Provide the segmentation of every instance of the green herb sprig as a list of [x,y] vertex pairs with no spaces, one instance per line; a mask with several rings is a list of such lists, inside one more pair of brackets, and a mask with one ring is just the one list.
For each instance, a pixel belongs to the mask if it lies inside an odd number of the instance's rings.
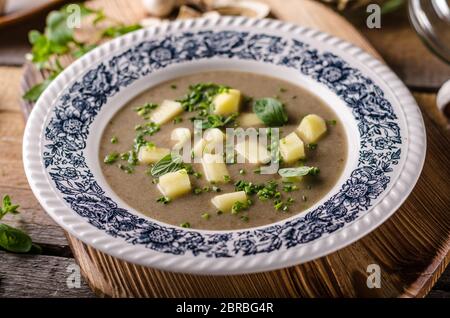
[[[94,44],[80,42],[74,38],[74,29],[70,27],[67,22],[73,12],[67,5],[58,10],[52,11],[48,14],[46,21],[46,26],[43,33],[37,30],[31,30],[28,35],[29,42],[32,46],[31,53],[28,57],[35,66],[40,70],[46,71],[48,75],[46,79],[30,88],[23,96],[23,99],[31,102],[35,102],[43,92],[64,68],[61,63],[60,58],[65,55],[69,55],[75,58],[80,57],[97,46]],[[141,28],[140,25],[127,25],[114,21],[116,24],[105,29],[102,33],[101,40],[112,37],[116,37]],[[113,20],[107,17],[102,10],[95,10],[87,7],[83,4],[77,4],[80,9],[81,17],[84,18],[88,16],[93,17],[93,23],[96,24],[106,19]]]
[[263,98],[254,101],[253,106],[253,111],[258,117],[262,121],[269,127],[278,127],[282,126],[288,122],[288,116],[282,102],[274,98]]
[[[17,253],[27,253],[31,252],[40,253],[41,249],[38,245],[34,244],[29,236],[24,232],[19,229],[15,228],[3,223],[0,223],[0,248],[10,252]],[[0,221],[6,214],[19,214],[18,208],[21,206],[12,204],[11,199],[9,195],[4,195],[2,202],[2,206],[0,209]]]

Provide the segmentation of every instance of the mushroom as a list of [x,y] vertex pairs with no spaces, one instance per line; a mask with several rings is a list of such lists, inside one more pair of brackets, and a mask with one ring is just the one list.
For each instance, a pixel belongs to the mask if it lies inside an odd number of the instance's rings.
[[152,15],[158,17],[163,17],[168,15],[172,12],[179,1],[175,0],[142,0],[142,3],[147,12]]
[[263,18],[268,16],[270,12],[270,7],[266,4],[259,2],[253,1],[219,0],[215,0],[212,4],[213,10],[217,11],[220,15],[239,15],[256,18]]

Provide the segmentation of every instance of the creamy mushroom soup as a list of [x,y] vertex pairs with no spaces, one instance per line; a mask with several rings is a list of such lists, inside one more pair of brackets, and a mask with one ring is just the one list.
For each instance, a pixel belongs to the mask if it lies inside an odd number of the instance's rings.
[[[347,155],[347,144],[344,128],[334,112],[319,98],[300,87],[279,79],[255,74],[230,71],[212,71],[181,77],[155,86],[133,99],[115,114],[104,130],[99,151],[99,157],[104,176],[114,192],[131,207],[156,220],[178,226],[212,230],[233,230],[265,225],[288,218],[307,209],[325,196],[336,183],[344,168]],[[234,163],[229,162],[232,158],[218,153],[214,146],[227,140],[224,134],[227,127],[279,128],[280,141],[276,144],[269,141],[266,148],[247,139],[234,145]],[[191,154],[180,157],[171,154],[171,149],[187,143],[193,144]],[[272,174],[261,173],[273,153],[272,160],[279,162],[279,170]],[[194,142],[194,118],[199,122],[206,135]],[[236,157],[246,159],[244,163],[237,162]],[[200,159],[195,162],[186,162],[193,157]],[[206,159],[218,159],[213,162]]]

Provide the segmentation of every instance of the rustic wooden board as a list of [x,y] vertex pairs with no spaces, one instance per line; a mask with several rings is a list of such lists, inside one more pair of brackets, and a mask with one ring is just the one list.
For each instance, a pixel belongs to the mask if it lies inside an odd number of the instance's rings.
[[[130,264],[104,254],[86,245],[69,235],[68,240],[89,284],[98,295],[145,297],[226,297],[230,296],[241,297],[262,296],[287,297],[357,297],[424,297],[448,264],[450,243],[450,189],[448,182],[450,175],[450,153],[442,150],[450,147],[450,134],[436,124],[441,120],[437,116],[429,117],[424,114],[428,137],[428,151],[424,171],[413,193],[394,216],[372,233],[348,247],[330,255],[308,263],[281,270],[257,274],[215,277],[186,275],[166,272]],[[279,1],[275,0],[263,0],[272,6],[272,12],[277,18],[317,28],[339,36],[375,54],[374,50],[354,28],[338,15],[318,4],[310,1],[292,0]],[[124,19],[123,12],[128,12],[125,18],[129,20],[142,15],[137,2],[127,2],[123,0],[109,0],[107,13]],[[366,285],[366,267],[372,263],[380,264],[382,271],[382,289],[368,289]],[[37,81],[42,75],[27,66],[21,88],[25,89]],[[433,108],[434,94],[415,94],[425,112]],[[24,111],[30,111],[31,105],[24,104]],[[10,182],[4,180],[5,187]]]

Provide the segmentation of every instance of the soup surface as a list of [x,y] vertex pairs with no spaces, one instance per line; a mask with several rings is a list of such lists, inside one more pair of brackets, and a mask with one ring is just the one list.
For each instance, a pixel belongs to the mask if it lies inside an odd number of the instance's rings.
[[[347,155],[347,148],[345,132],[335,113],[318,97],[291,83],[270,77],[249,73],[226,71],[212,71],[181,77],[155,86],[133,99],[115,114],[104,130],[99,151],[99,158],[105,178],[117,195],[129,205],[138,211],[154,219],[174,225],[199,229],[220,230],[240,229],[270,224],[290,217],[303,211],[325,196],[335,184],[343,171]],[[252,113],[252,106],[249,97],[254,100],[266,97],[273,97],[282,102],[289,121],[279,129],[281,138],[295,131],[303,117],[308,114],[317,114],[327,122],[327,133],[315,144],[305,144],[306,159],[299,161],[299,165],[318,167],[321,172],[317,175],[303,177],[300,182],[283,183],[279,174],[258,174],[258,165],[247,163],[226,164],[231,182],[212,185],[206,180],[201,163],[192,163],[193,170],[200,173],[189,176],[192,187],[192,192],[165,203],[160,199],[162,195],[156,184],[157,180],[148,173],[150,166],[139,164],[128,170],[125,160],[117,158],[108,164],[104,164],[104,158],[113,153],[118,154],[131,150],[136,136],[136,126],[149,121],[136,113],[136,108],[147,103],[159,104],[164,100],[180,100],[189,91],[189,87],[199,83],[215,83],[225,85],[239,90],[248,102],[242,103],[240,113]],[[279,194],[267,200],[261,200],[257,194],[249,195],[252,204],[247,208],[234,214],[221,212],[212,204],[211,199],[218,195],[236,191],[236,183],[240,180],[257,184],[266,184],[272,180],[277,183],[276,190]],[[182,127],[193,129],[192,112],[185,111],[180,115],[159,127],[161,129],[146,139],[158,147],[171,148],[175,142],[171,140],[171,133],[175,128]],[[282,163],[281,167],[287,166]]]

